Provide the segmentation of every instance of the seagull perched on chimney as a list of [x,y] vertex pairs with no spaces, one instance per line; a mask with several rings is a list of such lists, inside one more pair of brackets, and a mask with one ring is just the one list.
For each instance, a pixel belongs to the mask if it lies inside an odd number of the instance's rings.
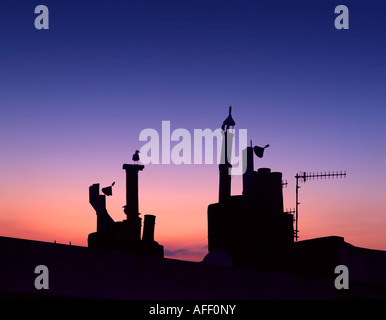
[[134,156],[133,154],[132,159],[136,165],[137,164],[138,164],[139,159],[140,161],[139,155],[140,151],[138,150],[136,150]]

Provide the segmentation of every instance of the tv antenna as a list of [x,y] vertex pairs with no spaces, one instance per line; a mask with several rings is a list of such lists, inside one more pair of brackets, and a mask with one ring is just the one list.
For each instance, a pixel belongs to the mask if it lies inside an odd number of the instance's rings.
[[339,178],[346,177],[346,171],[342,172],[343,171],[337,172],[339,171],[335,172],[313,173],[301,172],[295,175],[296,181],[296,203],[295,216],[296,226],[294,232],[294,236],[296,241],[298,241],[299,236],[298,221],[298,212],[299,214],[298,205],[300,204],[299,199],[299,191],[298,191],[300,188],[299,184],[299,180],[304,183],[308,180],[332,178]]

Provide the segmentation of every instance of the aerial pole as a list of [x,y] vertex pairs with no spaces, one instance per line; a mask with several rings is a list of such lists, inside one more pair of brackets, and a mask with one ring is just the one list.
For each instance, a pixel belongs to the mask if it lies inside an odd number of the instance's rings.
[[342,172],[343,171],[337,172],[339,171],[335,172],[331,172],[333,173],[328,172],[322,173],[311,173],[301,172],[295,176],[296,180],[296,199],[295,220],[295,225],[294,236],[296,241],[298,241],[299,235],[298,221],[298,217],[299,213],[298,206],[300,204],[299,199],[299,191],[300,187],[299,184],[299,180],[303,181],[304,183],[308,180],[319,179],[334,178],[339,178],[346,177],[346,171]]

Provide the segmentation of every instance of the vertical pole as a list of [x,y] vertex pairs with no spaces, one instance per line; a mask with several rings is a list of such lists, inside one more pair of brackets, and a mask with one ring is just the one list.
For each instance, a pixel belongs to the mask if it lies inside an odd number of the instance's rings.
[[298,241],[298,206],[299,204],[298,199],[298,189],[300,188],[298,184],[298,180],[300,176],[298,174],[295,176],[296,180],[296,203],[295,220],[296,220],[295,227],[295,240]]

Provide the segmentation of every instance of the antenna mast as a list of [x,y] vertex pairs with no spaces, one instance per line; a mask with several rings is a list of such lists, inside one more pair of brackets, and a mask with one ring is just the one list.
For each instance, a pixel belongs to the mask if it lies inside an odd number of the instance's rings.
[[296,205],[295,216],[296,226],[294,232],[294,236],[296,241],[298,241],[299,236],[298,221],[298,205],[300,204],[299,199],[299,193],[298,191],[300,187],[299,184],[299,179],[304,183],[308,180],[319,179],[319,178],[323,179],[330,178],[339,178],[346,177],[346,171],[342,172],[343,171],[337,172],[333,172],[332,173],[328,172],[322,173],[311,173],[301,172],[295,176],[296,180]]

